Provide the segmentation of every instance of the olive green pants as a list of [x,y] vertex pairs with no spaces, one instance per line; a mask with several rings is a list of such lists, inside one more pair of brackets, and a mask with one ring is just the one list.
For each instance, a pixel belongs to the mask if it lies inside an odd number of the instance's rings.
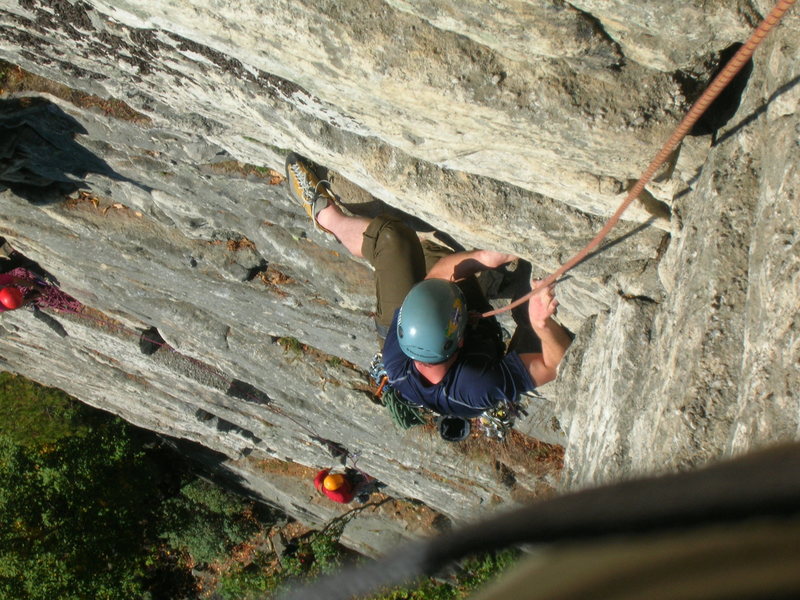
[[[395,313],[412,287],[423,279],[432,266],[442,257],[453,252],[451,249],[431,243],[422,243],[416,233],[398,218],[390,216],[380,216],[373,219],[363,235],[362,254],[374,266],[377,304],[375,322],[379,335],[384,339]],[[485,311],[491,309],[475,277],[471,277],[457,283],[466,297],[468,309],[476,311]]]

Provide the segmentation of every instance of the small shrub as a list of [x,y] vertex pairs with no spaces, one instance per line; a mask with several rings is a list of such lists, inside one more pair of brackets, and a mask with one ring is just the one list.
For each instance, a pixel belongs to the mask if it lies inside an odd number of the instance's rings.
[[278,589],[284,579],[278,574],[268,574],[260,569],[243,569],[223,574],[215,591],[223,600],[260,600]]
[[304,351],[304,346],[300,341],[293,337],[281,337],[277,339],[277,342],[284,350],[286,352],[298,355],[302,354]]
[[165,501],[162,521],[165,525],[161,535],[170,545],[188,553],[196,563],[209,563],[224,558],[233,547],[244,542],[258,530],[257,522],[245,515],[250,503],[210,483],[200,479],[196,479],[181,488],[180,495]]
[[461,573],[450,583],[444,583],[431,579],[422,579],[413,585],[384,591],[365,600],[463,600],[470,597],[475,591],[494,580],[517,561],[520,554],[519,550],[509,549],[496,553],[489,553],[470,558],[461,564]]
[[459,587],[470,592],[487,584],[516,563],[520,555],[520,551],[513,549],[507,549],[496,553],[489,553],[468,559],[462,566],[465,572],[459,579]]
[[341,548],[338,542],[340,532],[335,532],[314,536],[309,546],[314,559],[314,571],[325,574],[333,572],[340,566],[342,559],[342,553]]

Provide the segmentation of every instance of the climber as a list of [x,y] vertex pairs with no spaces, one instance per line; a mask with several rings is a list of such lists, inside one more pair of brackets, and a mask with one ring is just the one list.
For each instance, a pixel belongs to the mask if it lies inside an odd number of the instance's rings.
[[531,298],[528,308],[530,323],[541,342],[541,352],[519,353],[512,351],[504,355],[499,326],[494,319],[481,319],[473,324],[468,317],[468,311],[483,311],[488,305],[473,275],[483,270],[494,269],[515,260],[513,255],[483,250],[446,254],[428,266],[421,242],[415,232],[396,217],[381,216],[372,219],[344,214],[325,182],[317,179],[312,163],[292,152],[286,159],[287,183],[290,197],[304,206],[315,227],[335,236],[353,256],[367,259],[375,269],[377,304],[376,326],[383,341],[383,360],[389,383],[408,403],[428,408],[440,414],[473,418],[504,400],[513,404],[520,394],[555,379],[558,366],[572,340],[565,329],[553,319],[558,305],[552,286],[544,288]]
[[356,498],[362,503],[367,501],[371,493],[377,489],[377,481],[373,478],[353,469],[348,469],[343,473],[330,473],[331,469],[320,470],[315,476],[314,485],[317,491],[336,502],[346,504]]
[[[56,322],[44,316],[40,309],[50,309],[57,312],[80,312],[83,306],[80,302],[60,289],[56,279],[38,264],[10,246],[4,238],[0,238],[0,312],[30,305],[36,318],[44,321],[62,337],[66,334],[63,328]],[[6,287],[9,291],[2,290]]]
[[[0,237],[0,312],[18,309],[28,304],[38,296],[42,290],[41,286],[32,279],[27,277],[27,274],[18,268],[22,256],[12,248],[5,238]],[[27,290],[32,287],[32,292]]]

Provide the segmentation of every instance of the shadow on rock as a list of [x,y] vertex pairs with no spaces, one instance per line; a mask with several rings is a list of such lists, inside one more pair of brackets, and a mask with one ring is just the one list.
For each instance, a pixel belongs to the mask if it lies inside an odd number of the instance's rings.
[[74,118],[63,111],[59,106],[42,98],[13,98],[0,101],[0,189],[10,189],[16,194],[35,204],[51,203],[55,192],[58,197],[72,193],[85,186],[83,179],[90,173],[98,174],[116,181],[128,182],[149,192],[149,188],[117,173],[104,161],[76,141],[76,136],[88,133],[84,127]]

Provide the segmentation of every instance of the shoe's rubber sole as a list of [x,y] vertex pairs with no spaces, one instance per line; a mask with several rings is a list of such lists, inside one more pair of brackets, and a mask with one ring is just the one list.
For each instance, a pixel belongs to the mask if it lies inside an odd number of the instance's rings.
[[[285,163],[286,176],[288,191],[291,199],[300,202],[313,224],[315,228],[332,235],[331,231],[319,224],[317,214],[331,203],[335,202],[335,198],[328,188],[317,178],[308,160],[295,153],[290,153],[287,157]],[[305,185],[302,183],[305,178]]]

